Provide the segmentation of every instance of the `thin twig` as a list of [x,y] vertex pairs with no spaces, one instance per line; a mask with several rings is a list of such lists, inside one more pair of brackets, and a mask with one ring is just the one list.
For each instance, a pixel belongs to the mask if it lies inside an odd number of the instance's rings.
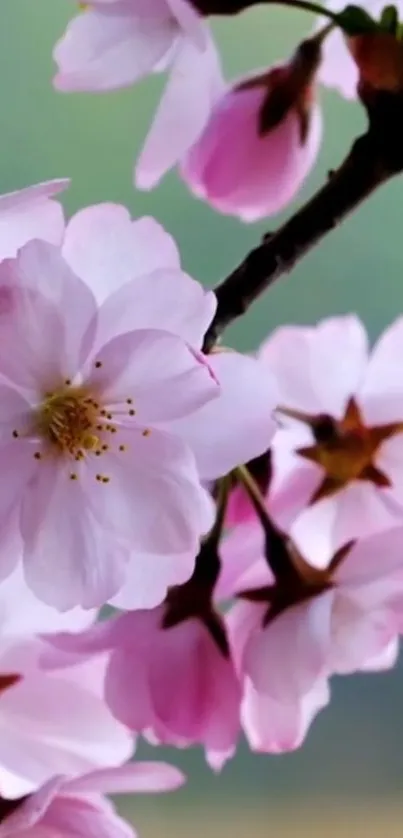
[[403,171],[403,94],[378,93],[365,102],[369,119],[369,127],[366,133],[355,141],[349,153],[339,169],[334,171],[319,192],[298,212],[275,233],[264,238],[260,246],[250,252],[243,262],[215,289],[218,304],[215,317],[205,337],[204,349],[208,352],[229,324],[247,311],[251,304],[278,278],[290,272],[299,261],[332,230],[336,227],[381,185],[393,176]]

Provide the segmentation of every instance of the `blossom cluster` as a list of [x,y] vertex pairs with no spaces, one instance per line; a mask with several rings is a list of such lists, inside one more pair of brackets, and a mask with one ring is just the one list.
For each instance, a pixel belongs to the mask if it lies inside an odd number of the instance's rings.
[[[403,343],[403,318],[396,319],[371,350],[365,328],[355,315],[331,317],[314,326],[286,326],[273,331],[257,352],[246,356],[219,343],[207,348],[205,338],[216,317],[217,297],[185,272],[176,243],[153,217],[132,218],[126,207],[108,202],[83,208],[66,221],[59,195],[70,183],[66,179],[34,185],[0,197],[0,721],[0,837],[32,838],[41,833],[66,838],[130,838],[132,831],[104,795],[177,789],[185,779],[175,767],[159,762],[131,761],[138,735],[154,746],[203,747],[208,764],[217,771],[234,755],[243,734],[252,750],[276,754],[300,747],[317,713],[329,703],[331,677],[393,667],[403,626],[403,386],[400,360]],[[321,119],[316,94],[318,81],[337,86],[347,98],[374,74],[368,51],[333,27],[315,28],[286,64],[262,70],[228,88],[207,22],[211,0],[94,0],[80,10],[55,48],[57,89],[104,91],[134,83],[151,71],[169,72],[167,87],[136,169],[136,186],[149,189],[175,163],[192,190],[218,210],[251,222],[290,203],[314,162],[321,138]]]

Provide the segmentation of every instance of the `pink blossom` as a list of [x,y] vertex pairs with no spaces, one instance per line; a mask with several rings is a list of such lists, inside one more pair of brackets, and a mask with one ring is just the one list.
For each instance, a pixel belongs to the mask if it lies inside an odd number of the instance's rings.
[[250,222],[279,211],[294,197],[315,161],[321,138],[321,120],[318,106],[312,102],[312,80],[301,82],[298,94],[290,100],[287,87],[290,78],[301,71],[294,69],[294,62],[239,82],[226,92],[217,103],[202,134],[181,164],[182,175],[196,195],[206,200],[216,209],[226,214],[236,215],[244,221]]
[[[195,351],[200,351],[205,333],[215,313],[216,299],[212,292],[207,292],[180,269],[180,255],[172,238],[153,218],[143,218],[133,221],[126,207],[112,204],[104,204],[83,209],[68,222],[63,243],[63,255],[76,274],[89,286],[99,302],[104,304],[100,313],[103,334],[110,335],[138,328],[160,328],[173,332],[191,344]],[[228,472],[237,465],[259,455],[268,448],[274,431],[273,411],[277,401],[276,384],[267,367],[257,359],[228,351],[220,351],[209,356],[209,365],[220,384],[220,396],[186,417],[171,422],[170,427],[189,443],[196,457],[199,473],[203,480],[211,480]],[[137,584],[129,584],[133,591]]]
[[277,431],[273,446],[273,476],[269,498],[269,509],[280,527],[287,530],[308,561],[317,567],[325,567],[336,550],[349,540],[387,529],[403,520],[403,389],[398,371],[403,337],[403,319],[398,319],[381,337],[370,355],[364,328],[355,316],[325,319],[315,327],[286,327],[278,329],[262,348],[260,357],[276,377],[280,391],[278,417],[282,427]]
[[58,89],[67,91],[76,90],[103,91],[134,84],[142,77],[167,66],[176,52],[184,48],[188,42],[200,50],[204,48],[206,36],[203,23],[187,0],[94,0],[71,21],[64,35],[54,49],[54,58],[59,68],[53,83]]
[[32,791],[59,772],[73,777],[93,768],[119,764],[130,757],[133,747],[133,739],[127,730],[113,718],[104,701],[105,673],[109,657],[105,654],[74,665],[55,650],[53,657],[53,669],[45,668],[42,662],[48,649],[45,639],[51,631],[79,632],[93,621],[94,614],[77,609],[67,614],[60,614],[37,600],[25,584],[20,571],[17,571],[0,585],[0,787],[2,795],[13,799]]
[[95,771],[72,780],[62,776],[55,776],[46,783],[33,794],[14,802],[2,800],[0,818],[0,838],[35,838],[39,835],[46,835],[50,838],[70,838],[72,834],[79,838],[98,838],[102,835],[106,838],[134,838],[135,834],[127,822],[118,816],[112,804],[101,795],[105,793],[120,794],[168,791],[178,788],[183,782],[183,776],[177,769],[163,763],[149,763],[145,762]]
[[[63,211],[61,205],[52,198],[69,185],[69,179],[60,179],[28,187],[21,190],[0,196],[0,260],[15,256],[19,248],[29,241],[38,238],[54,244],[61,243],[64,230]],[[0,311],[4,311],[4,300],[0,300]]]
[[136,173],[137,185],[145,189],[151,188],[159,179],[187,150],[194,143],[207,121],[212,105],[222,86],[222,80],[218,57],[207,27],[188,0],[96,0],[70,22],[63,37],[55,47],[54,56],[58,69],[54,82],[59,90],[74,90],[105,91],[130,85],[151,72],[170,70],[170,77],[138,164]]
[[178,620],[168,627],[166,623],[169,612],[167,603],[154,610],[125,613],[74,637],[61,635],[49,639],[62,652],[85,657],[101,651],[110,650],[110,661],[106,678],[106,700],[115,716],[132,730],[144,733],[153,744],[169,744],[181,747],[199,743],[205,747],[208,760],[213,767],[220,768],[223,763],[235,750],[239,729],[240,688],[229,653],[225,645],[225,633],[219,617],[210,614],[180,617],[183,601],[178,612]]
[[[332,674],[348,674],[356,671],[391,667],[396,659],[400,614],[398,597],[403,581],[402,526],[363,540],[338,553],[327,571],[315,571],[284,541],[282,572],[273,577],[264,554],[264,533],[258,525],[245,524],[236,529],[223,546],[224,573],[227,565],[226,594],[242,592],[243,601],[234,605],[228,617],[228,622],[235,663],[244,683],[242,722],[250,744],[254,749],[275,752],[292,749],[300,745],[313,718],[329,700],[328,679]],[[269,549],[268,560],[273,559]]]
[[[2,414],[0,432],[4,489],[0,501],[0,530],[5,561],[3,577],[11,571],[7,539],[16,521],[22,536],[25,579],[41,599],[63,610],[78,605],[94,607],[113,597],[124,584],[129,559],[155,567],[154,575],[167,586],[183,581],[190,575],[201,534],[208,530],[213,520],[212,502],[200,485],[193,454],[177,434],[169,433],[169,422],[194,411],[219,393],[218,385],[204,359],[179,336],[160,329],[138,327],[123,334],[113,327],[115,310],[99,310],[90,289],[73,274],[57,249],[42,242],[32,242],[20,250],[16,259],[1,263],[0,286],[15,294],[15,310],[1,325],[0,365]],[[126,305],[135,306],[134,295],[128,294]]]

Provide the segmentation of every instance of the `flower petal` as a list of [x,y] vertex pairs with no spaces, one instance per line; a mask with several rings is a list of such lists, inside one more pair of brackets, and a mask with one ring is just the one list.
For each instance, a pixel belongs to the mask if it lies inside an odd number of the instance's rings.
[[[176,437],[155,429],[146,437],[138,427],[129,430],[120,428],[117,434],[116,447],[111,447],[101,458],[88,461],[89,482],[88,497],[94,514],[100,524],[129,542],[132,552],[131,561],[141,559],[145,555],[171,555],[174,562],[178,555],[197,555],[200,537],[212,527],[214,516],[214,505],[209,495],[200,484],[193,456],[189,448]],[[98,470],[111,479],[106,486],[95,479]],[[183,574],[183,564],[179,571]]]
[[70,782],[68,786],[68,791],[81,793],[100,792],[104,794],[135,793],[151,793],[167,791],[179,788],[185,781],[185,777],[179,769],[163,762],[137,762],[109,769],[101,769],[90,773]]
[[62,206],[59,202],[52,200],[53,196],[68,187],[70,181],[66,179],[60,179],[34,185],[21,190],[0,196],[0,259],[14,257],[19,249],[27,242],[34,239],[41,239],[56,244],[61,243],[64,230],[64,219]]
[[175,57],[170,76],[155,117],[136,166],[135,181],[138,188],[147,190],[153,188],[165,173],[174,166],[199,137],[207,122],[214,104],[224,87],[218,54],[211,38],[206,36],[206,46],[203,50],[188,39],[183,39]]
[[178,336],[159,330],[141,329],[116,337],[98,351],[88,383],[101,393],[105,405],[119,422],[129,422],[133,410],[138,421],[144,425],[169,421],[189,414],[219,394],[219,387],[204,356],[195,354]]
[[112,538],[94,515],[90,507],[84,469],[79,474],[76,480],[70,480],[71,467],[69,463],[58,466],[43,459],[24,499],[21,524],[24,543],[24,565],[26,581],[36,595],[45,602],[63,611],[79,605],[87,609],[103,605],[117,592],[124,579],[124,569],[129,550],[120,544],[117,537]]
[[[70,220],[66,229],[63,246],[63,256],[77,275],[88,284],[97,300],[101,302],[126,283],[136,278],[145,276],[159,269],[180,269],[179,252],[173,239],[154,218],[145,217],[132,221],[129,211],[123,205],[104,203],[80,210]],[[157,324],[142,322],[143,327]],[[153,295],[154,303],[158,302],[157,295]],[[139,300],[135,300],[133,305],[134,311]]]
[[53,55],[59,69],[54,79],[54,84],[57,89],[67,91],[76,90],[103,91],[130,85],[152,71],[170,49],[179,31],[179,27],[167,8],[165,14],[150,15],[138,13],[131,0],[124,0],[118,4],[106,4],[102,7],[90,7],[71,21],[63,37],[56,46]]
[[145,328],[159,329],[171,332],[179,336],[195,348],[201,348],[204,336],[215,312],[217,301],[213,292],[205,291],[202,286],[182,271],[165,268],[134,279],[109,297],[100,309],[98,341],[105,342],[117,334]]
[[218,398],[201,407],[198,411],[170,425],[170,429],[179,434],[191,447],[195,454],[199,471],[202,479],[211,480],[229,472],[236,466],[246,462],[263,453],[268,449],[275,429],[272,413],[276,403],[277,390],[274,381],[265,366],[255,359],[238,353],[224,351],[209,356],[209,364],[219,382],[221,390]]
[[245,668],[255,688],[280,702],[292,703],[299,699],[312,688],[316,680],[324,674],[330,645],[331,616],[334,598],[334,591],[330,591],[309,601],[289,608],[251,639],[245,650]]

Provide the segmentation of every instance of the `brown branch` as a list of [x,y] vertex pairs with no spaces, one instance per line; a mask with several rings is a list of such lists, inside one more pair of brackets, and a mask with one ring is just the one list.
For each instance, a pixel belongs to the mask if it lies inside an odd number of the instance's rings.
[[331,174],[327,182],[309,202],[276,232],[265,237],[260,246],[251,251],[245,259],[215,290],[218,302],[216,315],[205,337],[204,350],[209,351],[228,325],[248,310],[250,306],[275,280],[287,273],[317,244],[332,230],[336,227],[381,185],[403,170],[403,93],[373,93],[362,96],[367,109],[369,124],[367,132],[356,140],[340,168]]

